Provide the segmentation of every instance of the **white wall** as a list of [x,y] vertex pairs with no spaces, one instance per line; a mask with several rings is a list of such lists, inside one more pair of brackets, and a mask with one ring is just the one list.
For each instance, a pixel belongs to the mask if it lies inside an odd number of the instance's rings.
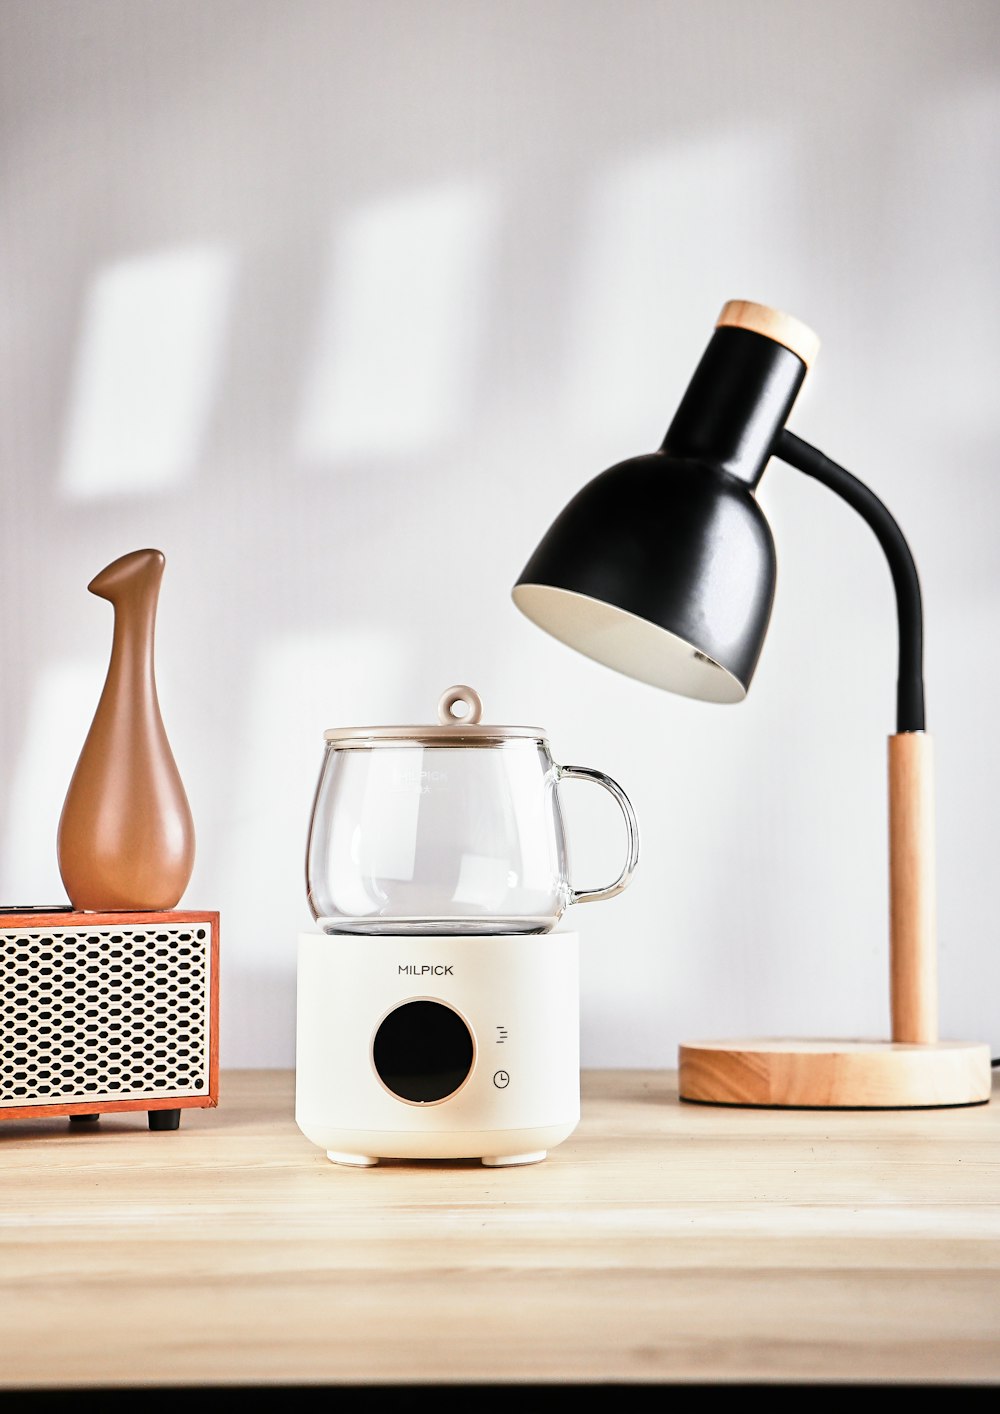
[[[868,529],[826,490],[775,464],[760,491],[780,549],[779,591],[770,634],[749,699],[739,708],[699,705],[622,678],[551,641],[512,608],[509,588],[543,530],[576,487],[612,462],[657,445],[724,300],[739,296],[783,307],[818,330],[824,346],[791,425],[871,483],[895,512],[914,548],[926,595],[929,726],[937,740],[942,1001],[945,1034],[1000,1043],[1000,963],[996,903],[998,510],[997,294],[1000,289],[1000,10],[993,1],[598,0],[7,0],[0,12],[0,711],[0,895],[14,903],[64,900],[54,850],[60,804],[99,695],[110,642],[110,610],[84,587],[112,557],[151,544],[167,554],[156,645],[161,707],[199,828],[196,871],[183,903],[222,911],[224,1065],[292,1064],[295,933],[310,924],[303,887],[303,840],[326,726],[429,719],[440,691],[457,680],[477,685],[492,720],[545,725],[558,759],[605,768],[630,791],[643,827],[643,859],[629,892],[574,914],[584,948],[583,1056],[587,1065],[672,1065],[679,1038],[733,1034],[884,1034],[887,1023],[885,737],[893,730],[895,626],[889,576]],[[617,867],[610,819],[580,789],[568,806],[579,874],[590,882]]]

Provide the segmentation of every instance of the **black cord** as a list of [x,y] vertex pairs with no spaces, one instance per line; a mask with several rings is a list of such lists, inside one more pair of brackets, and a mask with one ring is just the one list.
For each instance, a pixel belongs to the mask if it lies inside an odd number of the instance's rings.
[[837,493],[863,517],[876,535],[888,561],[896,594],[899,631],[899,664],[897,688],[897,733],[923,731],[925,727],[924,690],[922,666],[923,636],[921,591],[916,568],[909,546],[899,526],[882,502],[865,484],[806,442],[784,428],[776,439],[772,452],[790,465],[819,481]]

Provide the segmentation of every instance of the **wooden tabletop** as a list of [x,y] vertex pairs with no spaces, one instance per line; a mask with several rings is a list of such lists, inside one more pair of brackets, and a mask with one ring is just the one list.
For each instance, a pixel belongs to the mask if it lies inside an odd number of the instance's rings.
[[367,1171],[336,1167],[295,1128],[291,1072],[223,1072],[219,1110],[185,1111],[179,1132],[150,1133],[143,1115],[105,1116],[93,1130],[60,1119],[0,1122],[0,1387],[9,1390],[164,1386],[478,1384],[902,1381],[980,1384],[1000,1382],[1000,1105],[906,1113],[739,1110],[680,1104],[669,1072],[610,1071],[583,1075],[583,1118],[577,1132],[538,1166],[491,1171],[474,1162],[388,1163]]

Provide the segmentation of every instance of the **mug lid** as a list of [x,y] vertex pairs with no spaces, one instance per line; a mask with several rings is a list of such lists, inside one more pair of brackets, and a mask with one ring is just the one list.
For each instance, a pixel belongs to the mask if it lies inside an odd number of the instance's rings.
[[[450,687],[442,694],[437,706],[438,724],[331,728],[324,732],[324,741],[341,745],[362,745],[381,741],[408,742],[425,745],[477,746],[498,744],[508,741],[522,739],[544,743],[547,737],[542,729],[529,726],[502,726],[482,723],[483,702],[478,693],[468,685],[457,684]],[[467,710],[463,713],[454,712],[463,703]]]

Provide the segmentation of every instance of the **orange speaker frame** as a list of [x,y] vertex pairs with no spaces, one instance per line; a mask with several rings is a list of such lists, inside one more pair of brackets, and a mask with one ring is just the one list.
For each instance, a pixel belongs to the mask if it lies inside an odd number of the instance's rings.
[[158,1112],[217,1106],[219,1089],[219,912],[188,911],[91,913],[65,910],[50,913],[0,911],[0,1121],[56,1116],[83,1117],[117,1112],[148,1111],[151,1128],[175,1128],[179,1113],[170,1123]]

